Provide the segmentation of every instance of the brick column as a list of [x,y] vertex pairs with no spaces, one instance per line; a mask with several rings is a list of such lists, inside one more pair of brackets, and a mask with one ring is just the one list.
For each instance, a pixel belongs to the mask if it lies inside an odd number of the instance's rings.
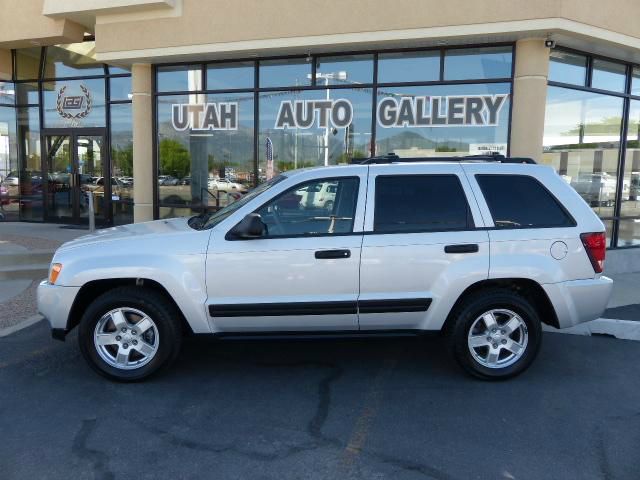
[[152,124],[154,120],[152,116],[152,69],[150,64],[133,64],[132,71],[133,157],[134,199],[134,222],[153,221],[154,188]]
[[542,158],[543,144],[543,138],[549,64],[549,50],[544,44],[544,39],[523,39],[516,42],[516,59],[513,92],[513,99],[511,131],[511,145],[510,152],[512,156],[530,157],[538,161]]

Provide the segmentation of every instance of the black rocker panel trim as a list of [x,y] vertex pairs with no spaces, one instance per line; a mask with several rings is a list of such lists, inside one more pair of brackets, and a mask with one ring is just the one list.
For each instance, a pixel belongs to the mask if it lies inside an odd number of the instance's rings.
[[423,298],[415,298],[411,299],[394,299],[372,300],[361,300],[358,302],[359,314],[384,313],[417,312],[422,312],[427,310],[431,303],[431,299]]
[[432,299],[419,299],[364,300],[359,302],[353,301],[318,302],[236,304],[209,305],[209,314],[213,317],[241,317],[264,316],[290,316],[351,314],[362,313],[390,313],[427,311]]
[[214,305],[209,305],[209,312],[212,317],[240,317],[263,316],[289,316],[357,314],[357,301],[336,301],[334,302],[312,302],[278,303],[240,304]]

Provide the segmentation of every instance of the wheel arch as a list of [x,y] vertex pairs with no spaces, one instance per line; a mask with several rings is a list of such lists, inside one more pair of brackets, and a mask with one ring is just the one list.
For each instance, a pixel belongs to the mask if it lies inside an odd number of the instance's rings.
[[86,308],[100,295],[118,287],[128,286],[153,290],[161,294],[174,305],[179,315],[184,332],[192,334],[193,330],[190,325],[181,309],[173,297],[165,287],[155,280],[144,278],[113,278],[109,279],[102,279],[90,281],[83,285],[76,296],[68,316],[66,332],[70,331],[78,325]]
[[544,290],[540,284],[533,280],[525,278],[501,278],[497,279],[488,279],[477,282],[466,288],[460,295],[449,312],[441,331],[446,331],[455,321],[455,313],[462,302],[471,295],[483,290],[501,288],[511,291],[523,297],[529,301],[539,314],[541,322],[555,328],[559,328],[559,323],[557,315],[552,303]]

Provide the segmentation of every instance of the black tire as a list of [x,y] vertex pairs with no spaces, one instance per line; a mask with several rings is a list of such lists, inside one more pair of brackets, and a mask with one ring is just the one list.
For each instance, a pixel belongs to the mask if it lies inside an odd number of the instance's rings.
[[[511,378],[525,371],[531,364],[537,355],[540,348],[542,335],[541,323],[537,311],[527,299],[509,290],[503,289],[493,289],[476,292],[461,303],[452,314],[451,323],[447,325],[446,333],[449,349],[458,363],[465,371],[474,376],[486,380],[499,380]],[[499,309],[509,310],[517,314],[525,324],[526,328],[527,344],[521,356],[510,365],[489,367],[482,364],[472,355],[468,340],[470,330],[478,318],[486,312]],[[492,347],[487,346],[485,352]],[[482,346],[477,351],[482,352]],[[507,355],[512,354],[506,350]]]
[[[81,352],[84,358],[97,373],[112,380],[123,382],[133,382],[143,380],[169,367],[178,356],[182,341],[182,330],[178,312],[174,304],[161,294],[155,291],[141,287],[128,286],[116,288],[105,293],[94,300],[85,311],[80,322],[78,339]],[[141,311],[152,319],[158,332],[159,338],[157,351],[150,361],[141,367],[128,370],[120,369],[112,366],[103,359],[98,352],[94,342],[94,334],[97,324],[104,315],[117,308],[131,308]]]

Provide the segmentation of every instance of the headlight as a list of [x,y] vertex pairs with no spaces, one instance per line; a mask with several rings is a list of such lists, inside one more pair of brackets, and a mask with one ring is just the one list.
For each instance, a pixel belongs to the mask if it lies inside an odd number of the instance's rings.
[[60,263],[53,263],[50,268],[49,275],[49,283],[54,285],[62,269],[62,264]]

